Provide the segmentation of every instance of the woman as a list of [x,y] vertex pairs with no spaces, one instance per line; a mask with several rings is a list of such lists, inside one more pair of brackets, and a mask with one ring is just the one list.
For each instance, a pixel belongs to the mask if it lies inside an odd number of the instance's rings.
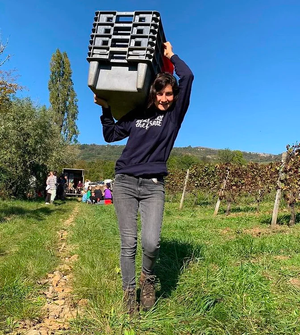
[[107,142],[117,141],[129,137],[126,146],[116,164],[115,170],[116,174],[114,186],[114,203],[118,219],[121,241],[121,253],[120,257],[125,304],[128,312],[132,314],[136,307],[135,257],[137,248],[137,215],[140,210],[142,226],[141,240],[143,253],[143,259],[142,270],[139,282],[141,290],[140,302],[144,311],[149,309],[155,304],[155,277],[153,272],[160,245],[160,237],[164,207],[164,178],[167,174],[166,163],[172,149],[182,122],[189,105],[192,82],[194,77],[190,69],[178,56],[174,54],[170,42],[165,42],[164,47],[164,55],[169,58],[175,67],[175,71],[179,78],[179,87],[175,78],[169,73],[159,73],[150,88],[148,107],[133,110],[115,123],[108,103],[102,99],[94,96],[94,102],[102,107],[103,113],[101,117],[104,137]]
[[56,196],[57,179],[56,175],[56,171],[50,171],[46,181],[46,190],[47,192],[45,204],[53,204],[54,200]]

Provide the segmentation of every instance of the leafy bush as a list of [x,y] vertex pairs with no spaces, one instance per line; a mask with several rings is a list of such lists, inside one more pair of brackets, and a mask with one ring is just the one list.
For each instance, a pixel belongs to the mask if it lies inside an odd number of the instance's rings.
[[1,107],[0,114],[0,141],[1,145],[0,154],[0,184],[2,192],[0,196],[7,196],[26,197],[28,191],[34,180],[34,186],[38,188],[44,186],[46,174],[49,169],[56,169],[70,160],[69,153],[57,127],[53,122],[51,113],[44,107],[37,106],[28,98],[19,99],[15,98],[4,108]]

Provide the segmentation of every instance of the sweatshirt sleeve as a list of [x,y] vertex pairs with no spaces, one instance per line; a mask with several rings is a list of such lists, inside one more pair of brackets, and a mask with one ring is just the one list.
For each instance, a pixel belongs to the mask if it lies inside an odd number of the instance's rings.
[[189,105],[192,85],[193,79],[194,81],[194,76],[191,70],[188,66],[184,61],[180,59],[178,55],[174,54],[170,60],[174,65],[176,74],[179,78],[179,95],[177,100],[175,109],[174,109],[172,117],[175,122],[179,122],[180,125],[186,113]]
[[103,128],[103,134],[105,141],[109,143],[111,142],[118,141],[124,139],[129,136],[129,123],[124,120],[121,119],[117,122],[116,123],[111,113],[110,107],[108,108],[102,108],[103,113],[101,117],[100,118]]

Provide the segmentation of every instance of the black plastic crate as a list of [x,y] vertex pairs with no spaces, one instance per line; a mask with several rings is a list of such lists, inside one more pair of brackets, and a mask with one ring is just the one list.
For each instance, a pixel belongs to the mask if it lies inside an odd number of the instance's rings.
[[[163,43],[166,41],[159,12],[155,11],[115,12],[117,11],[97,11],[95,15],[87,59],[89,62],[95,60],[112,62],[121,61],[127,62],[136,61],[152,62],[154,56],[161,58],[158,62],[159,69],[155,64],[153,71],[158,72],[163,63]],[[124,56],[126,50],[127,54]]]

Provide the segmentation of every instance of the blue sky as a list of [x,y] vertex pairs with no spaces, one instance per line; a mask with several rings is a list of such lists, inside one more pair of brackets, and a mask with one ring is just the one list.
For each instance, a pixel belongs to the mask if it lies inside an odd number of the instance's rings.
[[[173,49],[193,70],[195,77],[190,106],[178,137],[175,143],[176,147],[199,146],[217,149],[226,149],[277,154],[283,152],[287,144],[299,142],[300,79],[300,0],[192,0],[188,1],[128,0],[103,1],[55,0],[0,0],[0,29],[2,42],[9,41],[6,51],[12,57],[1,69],[16,69],[18,76],[18,83],[28,88],[21,95],[30,96],[37,104],[49,106],[48,82],[50,73],[50,58],[57,48],[67,53],[71,63],[74,86],[78,99],[79,114],[78,125],[80,133],[79,142],[83,144],[105,144],[99,119],[102,110],[93,103],[93,94],[87,85],[87,79],[89,64],[86,59],[95,10],[133,11],[140,10],[156,10],[160,12],[166,37],[173,45]],[[114,144],[124,144],[123,140]]]

